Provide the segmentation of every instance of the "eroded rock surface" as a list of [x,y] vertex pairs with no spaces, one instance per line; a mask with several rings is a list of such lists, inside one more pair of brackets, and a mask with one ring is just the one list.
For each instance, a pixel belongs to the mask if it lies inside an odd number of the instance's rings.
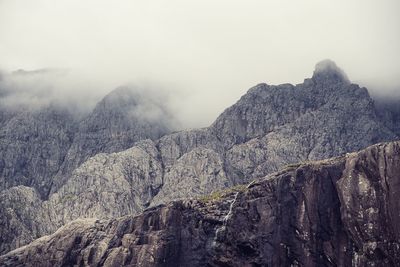
[[171,132],[172,118],[168,111],[161,104],[138,92],[133,88],[124,87],[116,89],[103,98],[96,106],[93,111],[86,115],[76,115],[63,105],[56,103],[45,104],[38,106],[31,106],[27,105],[11,106],[6,97],[2,98],[1,91],[7,95],[14,93],[10,88],[4,88],[0,81],[0,191],[15,186],[22,185],[35,188],[42,199],[46,199],[60,188],[68,179],[73,171],[89,158],[99,153],[105,152],[109,153],[121,151],[132,147],[135,142],[145,139],[157,139],[167,133]]
[[91,113],[80,122],[78,130],[62,164],[52,187],[52,192],[56,192],[68,179],[71,173],[85,161],[99,153],[109,153],[122,151],[131,147],[138,141],[146,139],[156,140],[167,133],[171,132],[174,121],[171,115],[163,104],[149,98],[145,93],[137,92],[131,88],[127,87],[122,87],[116,89],[107,95],[99,102]]
[[296,266],[396,266],[400,264],[400,212],[399,208],[400,188],[400,141],[372,146],[362,151],[337,158],[292,166],[245,186],[198,199],[173,202],[150,209],[138,216],[127,216],[110,220],[85,219],[75,221],[65,226],[52,235],[41,238],[0,258],[0,264],[7,266],[67,266],[75,265],[84,266]]
[[[0,215],[0,222],[4,227],[7,237],[0,245],[1,254],[25,244],[36,238],[53,232],[66,223],[79,218],[95,217],[102,219],[131,214],[137,214],[147,208],[176,199],[194,197],[264,177],[288,164],[323,159],[362,149],[372,144],[383,141],[398,140],[398,116],[391,111],[384,113],[384,106],[378,109],[365,88],[352,84],[341,70],[333,62],[325,61],[317,66],[312,77],[297,85],[286,84],[277,86],[260,84],[252,88],[235,104],[223,112],[210,127],[167,134],[158,139],[154,139],[162,128],[162,124],[151,124],[155,132],[147,127],[148,118],[137,123],[128,118],[135,117],[137,96],[119,90],[105,98],[79,128],[83,130],[76,134],[61,166],[52,182],[50,195],[32,206],[22,201],[18,206],[10,205],[12,191],[6,190],[0,194],[1,209],[10,211]],[[137,141],[147,134],[155,140]],[[22,207],[30,212],[17,211]],[[30,199],[30,194],[21,200]],[[45,225],[38,228],[37,223]],[[24,190],[19,190],[20,194],[24,194]],[[36,214],[43,214],[38,219]]]
[[65,109],[55,106],[51,106],[40,109],[25,108],[10,110],[3,107],[0,100],[0,116],[3,120],[1,124],[0,133],[0,190],[8,189],[14,186],[22,185],[31,187],[38,191],[39,195],[43,198],[47,197],[50,191],[54,177],[58,172],[73,140],[76,129],[76,123],[74,117]]

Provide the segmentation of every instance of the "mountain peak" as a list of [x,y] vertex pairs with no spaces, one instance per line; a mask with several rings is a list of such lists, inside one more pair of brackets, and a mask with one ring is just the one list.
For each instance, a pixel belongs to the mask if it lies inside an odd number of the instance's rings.
[[345,72],[337,66],[335,62],[329,59],[326,59],[321,61],[316,64],[312,79],[317,81],[326,80],[331,80],[345,82],[349,82],[349,80]]

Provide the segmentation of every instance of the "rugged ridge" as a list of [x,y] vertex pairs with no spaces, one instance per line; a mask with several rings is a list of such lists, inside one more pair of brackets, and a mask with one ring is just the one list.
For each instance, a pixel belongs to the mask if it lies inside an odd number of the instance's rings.
[[[172,118],[168,111],[159,103],[133,88],[127,87],[121,87],[111,92],[100,101],[92,112],[84,116],[75,114],[59,103],[50,103],[32,107],[20,104],[11,108],[6,98],[0,98],[0,191],[15,186],[22,185],[35,188],[42,199],[46,199],[59,188],[77,167],[89,158],[101,152],[118,152],[129,148],[137,141],[145,139],[156,139],[171,131]],[[2,91],[7,96],[14,93],[12,88],[3,88],[0,81],[0,96]],[[157,113],[152,117],[143,115],[145,108]]]
[[136,91],[129,87],[121,87],[114,90],[103,98],[96,106],[93,111],[80,122],[78,130],[55,179],[55,183],[52,187],[52,192],[56,192],[66,181],[74,170],[91,157],[99,153],[109,153],[122,151],[133,146],[135,142],[146,139],[150,139],[155,140],[172,131],[174,120],[166,107],[156,99],[152,99],[145,93],[140,91]]
[[76,124],[73,116],[66,109],[53,105],[39,109],[24,108],[12,110],[1,106],[0,101],[0,116],[2,121],[0,131],[0,190],[8,189],[14,186],[22,185],[31,187],[36,189],[42,198],[46,198],[50,191],[54,178],[63,162],[69,148],[73,140],[76,129]]
[[[52,194],[45,200],[32,205],[23,201],[35,195],[26,188],[20,187],[13,189],[21,194],[29,194],[17,205],[12,204],[12,189],[0,192],[0,206],[5,212],[0,214],[0,224],[4,225],[0,248],[3,253],[29,242],[38,237],[51,233],[66,223],[78,218],[96,217],[101,219],[138,213],[149,207],[177,199],[194,197],[263,177],[291,163],[328,158],[364,148],[374,143],[400,139],[393,125],[400,125],[396,117],[391,116],[391,123],[384,120],[367,90],[349,82],[344,73],[331,62],[325,61],[317,66],[312,77],[297,85],[284,84],[276,86],[260,84],[252,88],[235,104],[223,112],[209,128],[182,131],[166,135],[158,139],[138,141],[129,149],[115,153],[100,153],[92,156],[67,175],[56,176]],[[85,153],[72,153],[69,157],[83,160],[98,150],[96,133],[78,138],[77,148],[89,145]],[[103,138],[100,147],[116,143],[118,148],[125,135],[108,135],[109,131],[107,127],[99,129]],[[116,138],[110,141],[109,136]]]
[[332,159],[289,166],[284,170],[251,183],[246,187],[239,187],[198,199],[178,201],[152,208],[137,216],[127,216],[110,220],[85,219],[75,221],[65,226],[52,235],[43,237],[26,246],[0,257],[0,264],[7,266],[25,265],[60,266],[70,265],[137,266],[396,266],[400,264],[400,212],[398,200],[400,196],[400,141],[375,145],[359,152]]

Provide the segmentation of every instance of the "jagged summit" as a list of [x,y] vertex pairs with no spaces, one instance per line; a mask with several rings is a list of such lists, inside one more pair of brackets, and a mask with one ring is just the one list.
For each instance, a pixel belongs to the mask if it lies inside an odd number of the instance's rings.
[[[77,218],[109,218],[141,213],[145,209],[173,200],[210,194],[214,191],[261,178],[288,165],[300,162],[330,158],[358,150],[379,142],[399,139],[399,117],[396,112],[385,113],[386,105],[378,112],[366,89],[344,81],[346,77],[333,62],[326,61],[318,64],[313,78],[302,84],[294,85],[289,84],[275,85],[260,84],[252,88],[233,105],[225,110],[210,127],[167,134],[169,117],[164,110],[164,97],[145,88],[134,87],[132,92],[126,88],[116,89],[101,100],[93,111],[81,120],[70,119],[65,115],[53,112],[26,112],[15,115],[5,111],[0,114],[0,218],[0,254],[24,245],[39,237],[53,233],[61,226]],[[317,211],[327,209],[324,203]]]
[[349,80],[345,72],[337,66],[335,62],[329,59],[326,59],[321,61],[316,64],[312,79],[316,81],[331,80],[344,82],[349,83]]
[[108,93],[98,104],[98,106],[100,105],[107,106],[107,108],[121,107],[122,104],[122,106],[127,105],[134,106],[138,105],[139,99],[139,98],[143,98],[140,94],[140,92],[135,91],[135,89],[131,87],[125,86],[121,86]]

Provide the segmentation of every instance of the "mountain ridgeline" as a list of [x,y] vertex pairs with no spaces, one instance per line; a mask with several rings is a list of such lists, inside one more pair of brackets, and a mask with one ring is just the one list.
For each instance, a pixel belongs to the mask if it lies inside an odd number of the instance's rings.
[[[6,189],[20,185],[28,186],[34,188],[42,199],[47,199],[51,193],[59,188],[75,168],[92,156],[102,152],[110,153],[124,150],[132,146],[136,142],[143,139],[156,139],[171,131],[170,127],[172,118],[164,107],[129,88],[118,88],[106,96],[97,104],[93,111],[82,119],[63,106],[52,103],[42,107],[19,106],[10,108],[4,101],[0,101],[0,141],[0,178],[0,189]],[[160,116],[155,119],[135,116],[144,107],[160,112]]]
[[[59,238],[71,227],[75,229],[69,237],[81,239],[59,261],[68,264],[106,264],[110,253],[117,257],[120,250],[129,249],[123,264],[143,262],[143,266],[164,266],[155,260],[151,265],[144,250],[159,251],[152,246],[158,237],[150,231],[143,235],[142,247],[133,248],[130,241],[119,240],[129,246],[122,248],[118,242],[109,244],[107,249],[99,248],[102,238],[91,240],[86,231],[105,232],[104,238],[119,239],[113,235],[121,221],[127,220],[132,230],[139,229],[130,237],[137,238],[147,214],[162,213],[164,208],[151,208],[174,200],[195,198],[234,186],[269,177],[262,187],[272,187],[265,192],[259,192],[261,200],[271,204],[258,207],[259,211],[239,220],[233,230],[243,223],[250,227],[253,216],[260,217],[273,213],[277,221],[271,220],[263,230],[268,240],[268,231],[281,224],[292,222],[289,214],[279,213],[280,200],[289,198],[282,190],[293,185],[296,192],[317,197],[320,189],[330,193],[320,206],[311,207],[307,225],[313,229],[304,239],[311,251],[301,250],[291,230],[303,231],[293,222],[293,228],[271,232],[270,247],[260,247],[246,240],[234,247],[224,239],[223,245],[229,255],[223,255],[219,245],[210,250],[210,234],[197,233],[202,240],[197,252],[190,251],[179,257],[182,264],[190,257],[198,258],[193,264],[212,263],[221,266],[229,266],[241,263],[246,264],[246,257],[259,258],[252,266],[284,265],[317,261],[317,266],[333,265],[345,266],[357,256],[359,266],[366,262],[367,253],[362,249],[369,239],[362,233],[352,233],[342,211],[345,204],[352,210],[358,209],[352,201],[343,202],[345,198],[339,191],[345,191],[350,196],[361,187],[337,186],[339,180],[353,184],[344,174],[344,159],[334,171],[322,175],[305,171],[301,179],[312,179],[317,185],[303,190],[285,178],[277,178],[269,175],[291,164],[326,159],[362,149],[379,142],[399,140],[400,117],[395,105],[376,104],[366,89],[351,83],[346,74],[330,60],[318,63],[312,77],[297,85],[285,84],[275,86],[260,84],[252,88],[232,106],[228,108],[207,128],[188,130],[171,133],[172,116],[157,102],[153,102],[126,88],[113,91],[100,102],[91,113],[79,119],[65,109],[52,105],[36,109],[13,109],[0,105],[0,187],[0,252],[4,253],[27,244],[39,237],[53,233],[60,227],[77,219],[81,219],[49,237],[44,237],[26,248],[28,255]],[[216,207],[207,205],[198,211],[200,204],[181,204],[187,202],[173,202],[165,212],[171,212],[183,220],[190,220],[192,209],[199,216],[207,216],[225,205],[222,199]],[[398,251],[388,247],[395,243],[379,248],[376,263],[398,262]],[[374,199],[378,206],[390,205],[391,217],[396,211],[385,198]],[[25,258],[14,252],[3,262],[23,261]],[[296,215],[299,198],[293,196],[294,200],[286,205]],[[161,253],[177,253],[169,244],[159,246]],[[214,231],[222,220],[217,218],[215,222],[200,231]],[[159,110],[156,116],[146,116],[141,103],[146,103],[146,110]],[[150,208],[151,212],[127,219],[114,219],[121,216],[138,214]],[[394,235],[399,234],[399,221],[395,220],[390,226]],[[261,260],[276,252],[277,246],[283,250],[268,262]],[[86,237],[86,244],[93,244],[93,253],[80,243]],[[393,168],[391,169],[393,184],[400,179]],[[331,209],[327,216],[317,215],[325,208]],[[85,218],[112,219],[110,221],[82,220]],[[331,181],[326,186],[322,180],[327,175]],[[185,238],[192,238],[185,233],[174,233]],[[172,241],[176,246],[186,246],[180,241]],[[365,190],[370,190],[371,182],[365,182]],[[90,253],[91,260],[80,253]],[[393,158],[399,151],[396,143]],[[332,233],[339,234],[333,242]],[[331,225],[322,231],[324,223]],[[243,200],[243,206],[251,200]],[[50,248],[49,257],[54,257]],[[317,238],[308,235],[319,234]],[[163,257],[155,254],[157,260]],[[337,249],[349,249],[344,252]]]

